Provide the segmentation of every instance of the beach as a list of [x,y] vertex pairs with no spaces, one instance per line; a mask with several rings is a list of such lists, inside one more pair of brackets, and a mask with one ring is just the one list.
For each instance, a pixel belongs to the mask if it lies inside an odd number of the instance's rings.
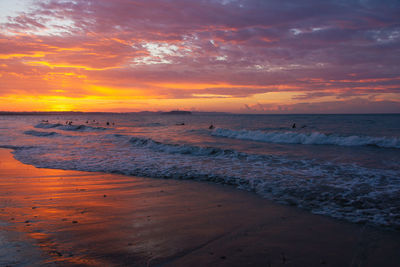
[[400,0],[362,0],[357,1],[195,0],[118,0],[0,0],[0,267],[139,266],[201,267],[284,266],[400,266]]
[[231,186],[189,181],[145,178],[100,173],[43,169],[23,164],[13,159],[10,149],[0,149],[0,162],[0,266],[7,266],[398,266],[400,259],[400,233],[337,220],[309,213],[294,207],[279,205],[249,192],[238,190]]
[[[19,116],[13,115],[0,117],[0,148],[12,148],[14,157],[20,162],[40,168],[119,174],[137,177],[202,181],[233,186],[259,195],[276,203],[299,207],[310,212],[356,223],[364,223],[400,230],[400,152],[400,126],[396,122],[400,117],[396,115],[242,115],[235,114],[215,115],[194,114],[190,115],[130,114],[97,114],[81,113],[76,115],[66,114]],[[292,128],[293,121],[302,126],[298,128]],[[217,126],[209,130],[210,120]]]

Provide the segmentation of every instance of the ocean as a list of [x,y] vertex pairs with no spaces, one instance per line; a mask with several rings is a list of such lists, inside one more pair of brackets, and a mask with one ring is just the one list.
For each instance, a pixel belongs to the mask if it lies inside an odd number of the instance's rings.
[[47,168],[112,173],[152,178],[183,179],[231,185],[243,190],[251,191],[263,197],[282,204],[297,206],[311,212],[358,223],[363,223],[400,230],[400,114],[364,115],[252,115],[212,114],[172,115],[129,113],[125,114],[106,114],[80,113],[55,115],[14,115],[0,116],[0,147],[13,149],[16,160],[41,168]]

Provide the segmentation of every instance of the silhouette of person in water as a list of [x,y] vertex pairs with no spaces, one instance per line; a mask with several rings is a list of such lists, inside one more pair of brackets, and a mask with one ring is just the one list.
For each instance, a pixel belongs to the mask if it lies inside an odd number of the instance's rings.
[[107,121],[106,124],[108,126],[111,124]]
[[212,123],[209,127],[209,129],[214,129],[215,128]]
[[292,127],[293,129],[296,128],[296,123],[293,123]]

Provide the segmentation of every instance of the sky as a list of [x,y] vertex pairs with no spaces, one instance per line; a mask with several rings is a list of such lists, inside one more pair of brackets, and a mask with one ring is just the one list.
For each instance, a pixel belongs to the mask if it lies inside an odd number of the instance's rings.
[[0,0],[0,111],[100,111],[117,112],[182,110],[250,113],[400,113],[400,0],[156,0]]

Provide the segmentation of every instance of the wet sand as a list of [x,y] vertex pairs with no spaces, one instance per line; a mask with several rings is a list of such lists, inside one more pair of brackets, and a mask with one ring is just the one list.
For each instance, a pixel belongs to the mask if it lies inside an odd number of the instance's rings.
[[0,266],[220,266],[400,266],[400,233],[348,223],[321,216],[311,214],[293,207],[277,205],[254,194],[226,186],[190,181],[165,180],[86,172],[40,169],[20,163],[13,158],[10,150],[0,149]]

